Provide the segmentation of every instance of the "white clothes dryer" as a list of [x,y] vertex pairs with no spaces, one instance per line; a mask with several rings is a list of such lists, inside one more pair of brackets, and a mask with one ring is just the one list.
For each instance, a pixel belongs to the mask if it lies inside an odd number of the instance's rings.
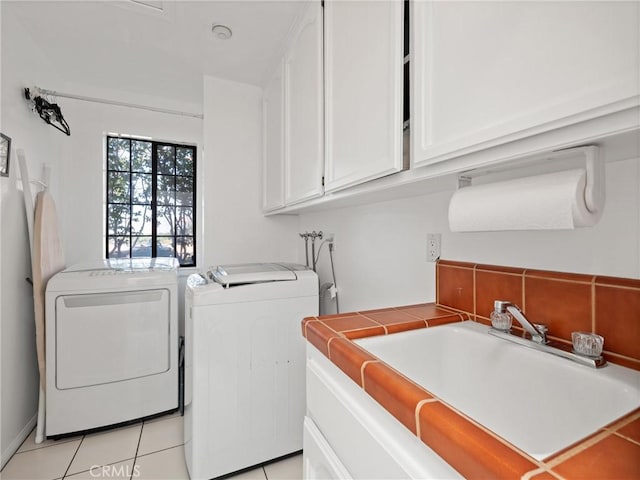
[[209,271],[206,277],[194,274],[188,278],[185,298],[185,456],[190,478],[194,480],[214,478],[269,461],[301,450],[305,409],[305,343],[301,331],[302,318],[318,314],[318,276],[305,266],[285,264],[244,264],[218,267]]
[[151,259],[109,260],[72,266],[49,279],[46,290],[46,436],[51,437],[113,425],[175,409],[178,405],[178,331],[177,260],[173,258]]

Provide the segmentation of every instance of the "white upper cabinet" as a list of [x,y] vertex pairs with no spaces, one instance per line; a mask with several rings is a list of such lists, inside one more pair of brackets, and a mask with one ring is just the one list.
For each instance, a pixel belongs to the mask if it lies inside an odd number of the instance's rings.
[[270,80],[265,87],[263,95],[263,170],[262,174],[263,184],[263,203],[262,207],[265,212],[284,207],[283,170],[284,136],[284,70],[283,63],[279,62]]
[[403,32],[403,1],[358,1],[326,0],[324,10],[325,83],[325,191],[334,191],[403,170],[402,144]]
[[284,60],[285,96],[285,203],[288,205],[323,195],[322,178],[324,167],[323,134],[323,97],[322,78],[323,66],[322,43],[322,8],[319,1],[314,1],[309,6],[296,28]]
[[412,3],[412,108],[411,112],[412,166],[425,165],[621,111],[638,105],[640,86],[639,2],[433,2],[420,0]]

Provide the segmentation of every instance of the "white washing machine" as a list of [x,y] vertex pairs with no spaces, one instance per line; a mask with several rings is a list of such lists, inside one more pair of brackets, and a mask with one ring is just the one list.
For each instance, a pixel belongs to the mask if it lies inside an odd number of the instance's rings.
[[112,425],[175,409],[178,405],[178,377],[177,260],[172,258],[109,260],[73,266],[53,276],[48,282],[46,292],[46,435],[50,437]]
[[301,450],[305,409],[305,345],[301,330],[301,322],[304,317],[318,315],[318,279],[315,273],[303,266],[283,264],[250,264],[217,267],[208,272],[207,278],[195,274],[188,278],[185,298],[185,457],[191,480],[215,478]]

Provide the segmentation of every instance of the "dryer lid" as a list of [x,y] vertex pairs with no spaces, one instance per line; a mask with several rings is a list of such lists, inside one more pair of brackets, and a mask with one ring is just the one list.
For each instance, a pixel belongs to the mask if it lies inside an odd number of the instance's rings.
[[138,258],[106,259],[76,264],[66,268],[63,273],[89,272],[112,271],[124,272],[167,271],[174,271],[178,269],[179,263],[177,259],[172,257],[159,257],[157,258],[143,257]]
[[295,272],[284,266],[279,264],[267,263],[256,263],[254,264],[245,264],[223,265],[212,268],[209,272],[209,277],[216,282],[226,287],[243,284],[248,284],[279,281],[289,281],[298,279]]

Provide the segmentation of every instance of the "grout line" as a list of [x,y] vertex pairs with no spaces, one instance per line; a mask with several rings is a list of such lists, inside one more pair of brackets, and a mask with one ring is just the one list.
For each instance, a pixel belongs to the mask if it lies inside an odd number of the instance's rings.
[[346,337],[343,332],[336,331],[336,330],[322,321],[319,321],[319,323],[327,328],[337,336],[330,337],[333,338],[346,338]]
[[522,273],[506,272],[507,271],[496,270],[492,270],[480,268],[476,268],[476,271],[484,273],[513,276],[518,277],[522,275]]
[[434,395],[435,398],[443,405],[458,415],[461,419],[465,420],[470,424],[474,426],[498,442],[509,448],[513,452],[519,455],[520,457],[525,458],[535,465],[543,468],[545,464],[543,461],[535,459],[519,448],[501,437],[488,428],[472,418],[468,416],[445,401],[441,398]]
[[269,480],[266,472],[265,466],[264,465],[261,467],[264,475],[265,480]]
[[637,420],[640,419],[640,408],[638,411],[632,412],[623,418],[616,421],[603,428],[610,431],[616,432]]
[[637,363],[640,362],[640,359],[614,352],[603,349],[603,353],[614,356],[621,359],[632,361]]
[[465,266],[453,265],[447,264],[441,265],[441,267],[448,268],[460,269],[465,270],[472,270],[475,268],[476,264],[470,263],[467,264],[470,266]]
[[544,467],[540,467],[530,471],[525,474],[521,477],[521,480],[530,480],[539,474],[546,473],[551,476],[557,479],[564,480],[564,477],[559,476],[558,474],[551,470]]
[[[120,463],[127,462],[131,460],[135,460],[133,456],[122,460],[113,461],[109,463],[99,464],[93,465],[85,470],[78,471],[64,477],[58,477],[58,480],[70,479],[71,477],[79,475],[84,473],[91,472],[93,468],[98,466],[100,467],[111,466]],[[98,478],[100,477],[95,477]]]
[[141,458],[145,457],[159,453],[176,448],[183,447],[184,443],[176,445],[168,447],[167,447],[151,452],[138,455],[133,459],[137,461],[137,458]]
[[141,442],[141,440],[145,425],[145,423],[143,420],[141,427],[139,437],[134,456],[133,461],[131,472],[131,474],[128,480],[132,480],[133,476],[133,474],[135,471],[135,467],[137,462],[138,454]]
[[[454,312],[446,311],[445,313],[438,315],[430,316],[432,315],[420,315],[411,313],[407,311],[404,311],[400,310],[404,313],[416,319],[421,320],[426,320],[424,321],[448,317],[454,314],[458,314],[458,312]],[[439,308],[444,309],[445,307],[438,306],[437,308]]]
[[[450,314],[453,313],[457,313],[456,309],[452,307],[444,305],[436,304],[436,308],[442,309],[446,311]],[[447,315],[440,315],[436,317],[430,317],[433,318],[438,318],[446,316],[449,316]]]
[[527,270],[525,269],[522,274],[521,284],[522,290],[522,299],[521,297],[522,305],[522,311],[526,313],[526,294],[525,290],[526,282],[526,274]]
[[436,272],[435,278],[436,276],[435,281],[436,285],[435,286],[436,294],[435,303],[439,305],[440,295],[440,263],[439,261],[436,265],[435,274]]
[[385,327],[391,327],[399,325],[403,325],[414,324],[417,322],[423,322],[426,320],[419,318],[415,317],[415,318],[396,321],[396,322],[385,324],[380,324],[380,326]]
[[583,441],[561,454],[550,460],[545,462],[548,467],[552,469],[581,453],[591,447],[599,443],[606,438],[614,434],[610,431],[602,430],[601,431],[587,440]]
[[19,451],[24,445],[33,431],[37,428],[35,426],[34,428],[27,437],[20,445],[18,449],[11,457],[17,455],[47,448],[78,440],[78,436],[81,438],[85,435],[78,435],[69,437],[64,437],[54,441],[56,442],[47,445],[41,444],[35,444],[35,439],[34,442],[35,447],[27,450]]
[[[450,316],[462,314],[471,315],[473,314],[464,310],[455,308],[450,306],[446,306],[446,308],[450,310],[452,314],[448,315],[445,315],[433,318],[444,318]],[[443,308],[443,306],[438,305],[439,308]],[[427,319],[428,320],[432,318]]]
[[418,402],[416,405],[414,413],[415,417],[416,430],[416,434],[417,438],[421,440],[421,430],[419,418],[420,412],[422,408],[425,404],[430,403],[438,402],[439,400],[435,398],[430,398],[428,399],[424,399]]
[[427,327],[429,327],[440,326],[437,324],[429,325],[429,321],[433,320],[437,320],[441,318],[450,318],[451,322],[439,324],[444,325],[452,323],[455,323],[459,321],[463,321],[471,319],[472,318],[465,318],[465,314],[467,317],[471,317],[468,313],[464,312],[466,313],[458,313],[449,315],[444,317],[440,317],[431,319],[425,319],[424,322],[425,322]]
[[539,467],[535,469],[530,471],[529,471],[523,475],[522,474],[521,480],[530,480],[535,476],[542,473],[546,473],[548,471],[543,467]]
[[564,477],[560,475],[554,471],[552,470],[548,470],[547,473],[548,473],[556,478],[560,480],[565,480],[565,477]]
[[361,372],[361,388],[366,391],[365,386],[365,369],[368,364],[373,363],[382,363],[378,360],[367,360],[362,363],[360,370]]
[[472,276],[472,287],[473,309],[473,315],[475,319],[475,317],[477,312],[476,285],[476,266],[478,266],[474,264]]
[[548,276],[538,275],[528,275],[529,278],[538,279],[540,280],[551,281],[566,283],[578,284],[583,285],[591,285],[592,281],[590,280],[574,280],[570,279],[556,278]]
[[303,335],[304,333],[304,338],[307,339],[308,337],[308,324],[311,322],[309,321],[308,321],[304,323],[304,330]]
[[[368,320],[373,322],[379,326],[382,326],[386,336],[388,333],[388,331],[385,325],[372,318],[365,315],[361,313],[358,314],[360,315]],[[371,327],[363,327],[366,328],[373,328]],[[353,329],[356,330],[362,330],[360,329]],[[351,331],[353,330],[349,330],[347,331]]]
[[85,438],[86,438],[86,435],[83,435],[78,446],[65,471],[62,476],[63,480],[67,475],[72,464],[79,451],[79,450],[83,443]]
[[593,276],[590,290],[591,296],[591,332],[594,333],[596,332],[596,291],[595,282],[597,277]]
[[328,325],[323,321],[319,320],[319,323],[327,328],[333,332],[337,334],[341,333],[337,331],[329,325]]
[[616,436],[632,443],[636,445],[640,446],[640,442],[632,438],[622,434],[618,431],[614,431],[614,436]]
[[595,285],[598,286],[615,289],[619,289],[626,290],[636,291],[640,290],[640,287],[636,287],[620,285],[614,285],[602,283],[597,283],[599,282],[595,281]]
[[327,350],[328,358],[331,359],[331,343],[335,338],[339,338],[337,337],[331,337],[327,342]]
[[343,338],[344,337],[346,336],[344,334],[353,332],[357,332],[366,330],[375,329],[382,327],[384,330],[387,335],[387,331],[384,325],[380,324],[375,324],[377,325],[366,326],[368,327],[357,328],[346,330],[339,332]]

